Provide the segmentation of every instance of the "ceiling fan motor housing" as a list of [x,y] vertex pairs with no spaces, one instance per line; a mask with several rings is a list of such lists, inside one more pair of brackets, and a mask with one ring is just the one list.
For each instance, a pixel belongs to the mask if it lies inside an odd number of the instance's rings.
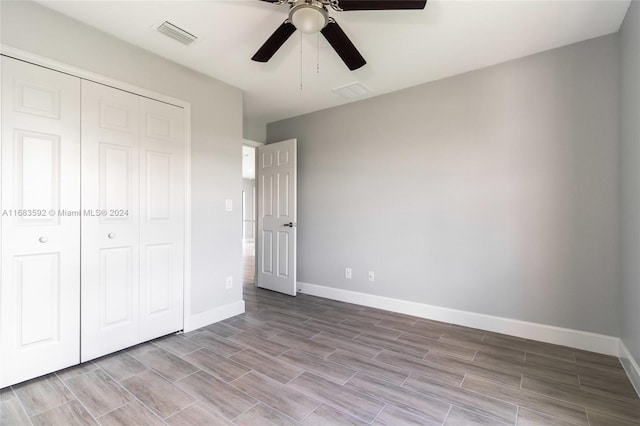
[[312,34],[320,32],[344,62],[351,71],[358,69],[367,63],[346,34],[334,19],[329,17],[327,6],[339,12],[347,11],[382,10],[425,9],[426,0],[260,0],[274,4],[281,5],[286,3],[290,5],[289,16],[267,40],[251,59],[258,62],[268,62],[272,57],[297,29],[304,33]]
[[304,33],[311,34],[316,33],[323,29],[329,22],[328,12],[322,1],[318,0],[296,0],[293,4],[289,12],[289,19],[298,30]]

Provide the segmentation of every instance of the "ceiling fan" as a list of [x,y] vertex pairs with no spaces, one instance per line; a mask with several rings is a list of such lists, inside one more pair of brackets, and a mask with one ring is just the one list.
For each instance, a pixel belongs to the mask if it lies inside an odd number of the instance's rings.
[[341,58],[350,70],[355,70],[366,64],[365,60],[335,20],[329,16],[327,5],[337,11],[396,10],[411,9],[424,9],[427,0],[260,0],[279,5],[287,3],[290,7],[288,17],[267,40],[251,59],[258,62],[268,62],[272,57],[296,30],[309,34],[320,32]]

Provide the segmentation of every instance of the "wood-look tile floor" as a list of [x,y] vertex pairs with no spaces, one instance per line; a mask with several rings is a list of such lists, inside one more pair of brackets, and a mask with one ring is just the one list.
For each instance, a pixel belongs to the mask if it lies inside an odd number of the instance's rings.
[[188,334],[172,335],[78,366],[0,391],[0,425],[67,425],[82,424],[123,425],[366,425],[587,425],[591,426],[640,425],[640,401],[616,358],[422,319],[300,294],[294,298],[245,285],[246,313]]

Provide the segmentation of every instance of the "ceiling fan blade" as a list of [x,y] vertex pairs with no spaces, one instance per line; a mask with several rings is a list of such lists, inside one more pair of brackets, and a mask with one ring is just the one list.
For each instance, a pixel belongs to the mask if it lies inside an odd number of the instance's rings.
[[258,62],[268,62],[271,58],[296,30],[295,26],[290,22],[287,19],[267,40],[254,55],[251,59]]
[[321,30],[322,34],[351,71],[358,69],[366,64],[365,60],[338,24],[331,17],[329,23]]
[[424,9],[426,5],[426,0],[338,0],[338,7],[344,11],[371,10],[394,10],[417,9]]

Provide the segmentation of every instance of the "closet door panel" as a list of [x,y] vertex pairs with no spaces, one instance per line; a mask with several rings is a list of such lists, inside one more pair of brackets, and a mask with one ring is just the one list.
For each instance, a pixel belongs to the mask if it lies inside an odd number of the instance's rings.
[[95,83],[82,81],[82,209],[82,358],[83,362],[139,343],[139,307],[140,303],[139,268],[139,158],[138,154],[139,136],[139,97],[135,95]]
[[80,313],[80,186],[79,182],[80,136],[80,79],[10,58],[2,57],[2,65],[1,206],[1,250],[2,262],[0,286],[0,388],[79,363]]
[[140,104],[141,137],[140,142],[140,172],[141,204],[140,208],[141,222],[140,226],[141,268],[141,340],[147,340],[183,329],[184,217],[185,196],[184,159],[185,142],[184,127],[184,112],[181,108],[141,97]]

